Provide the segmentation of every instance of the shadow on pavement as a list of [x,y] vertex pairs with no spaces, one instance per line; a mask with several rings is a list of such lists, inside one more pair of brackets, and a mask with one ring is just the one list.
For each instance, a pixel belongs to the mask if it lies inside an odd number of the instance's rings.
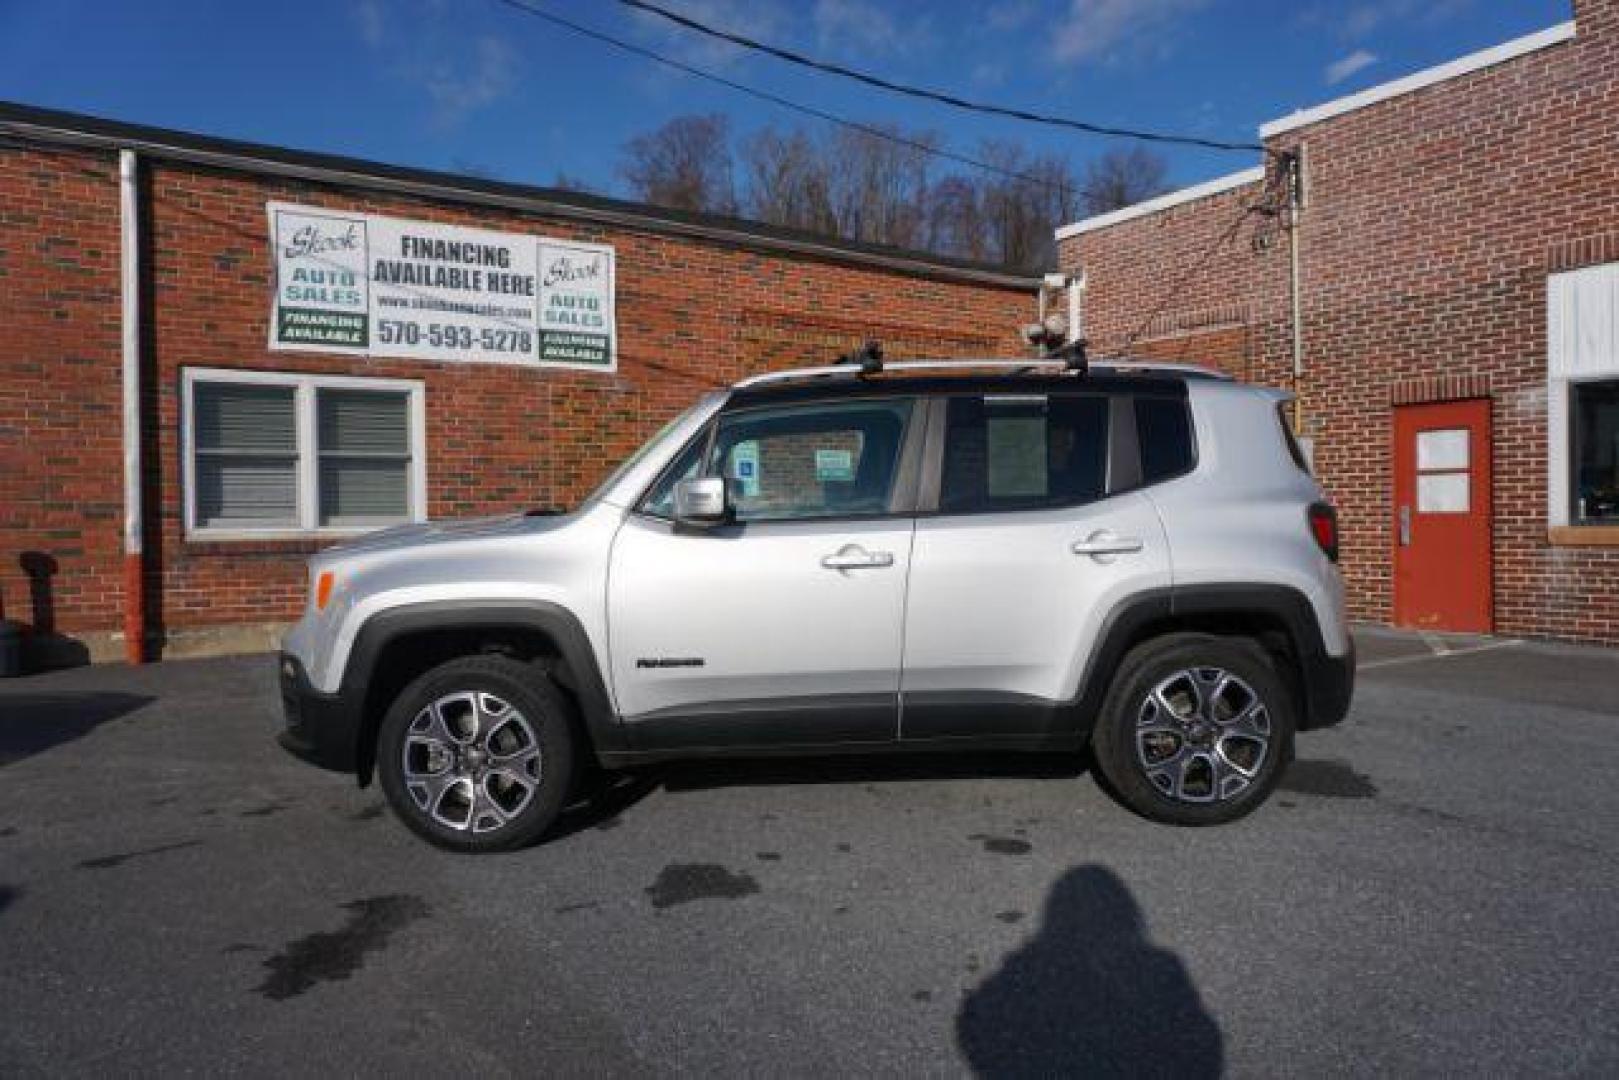
[[596,770],[586,776],[556,822],[537,843],[550,843],[592,828],[606,830],[618,826],[622,814],[659,789],[675,794],[729,787],[763,787],[809,784],[865,784],[962,779],[1039,779],[1072,780],[1086,773],[1089,759],[1079,754],[987,753],[975,754],[922,754],[810,759],[732,759],[665,763],[620,771]]
[[8,907],[14,902],[18,894],[18,890],[12,887],[0,885],[0,914],[3,914]]
[[1111,870],[1089,864],[1066,872],[1051,892],[1040,933],[1011,956],[1001,969],[968,995],[956,1019],[959,1045],[975,1074],[983,1076],[1217,1077],[1223,1069],[1223,1036],[1177,956],[1145,939],[1141,910],[1125,885]]
[[0,767],[12,764],[85,735],[98,726],[149,704],[152,697],[124,693],[94,692],[25,693],[21,694],[0,693]]
[[601,772],[586,775],[570,802],[538,842],[542,844],[553,842],[589,829],[608,829],[616,824],[620,814],[645,798],[658,788],[660,781],[655,773],[648,771]]

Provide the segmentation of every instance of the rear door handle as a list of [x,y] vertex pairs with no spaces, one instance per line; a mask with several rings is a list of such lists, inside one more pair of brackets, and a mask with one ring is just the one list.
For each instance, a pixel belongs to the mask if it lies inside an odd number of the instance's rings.
[[1123,554],[1135,554],[1143,550],[1144,544],[1140,538],[1119,536],[1110,530],[1103,529],[1093,533],[1084,540],[1076,541],[1071,545],[1071,550],[1074,554],[1091,556],[1099,561],[1111,561],[1111,557]]
[[822,567],[835,570],[845,570],[871,568],[885,568],[893,566],[894,558],[892,553],[883,551],[869,552],[858,545],[851,544],[845,546],[835,553],[824,556],[820,561]]

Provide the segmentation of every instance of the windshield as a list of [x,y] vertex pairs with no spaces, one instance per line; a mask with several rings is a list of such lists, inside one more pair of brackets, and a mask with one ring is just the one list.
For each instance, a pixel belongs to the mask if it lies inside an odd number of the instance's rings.
[[650,437],[603,480],[586,499],[586,503],[593,502],[602,496],[645,459],[670,433],[695,414],[708,407],[713,395],[709,395],[675,416]]

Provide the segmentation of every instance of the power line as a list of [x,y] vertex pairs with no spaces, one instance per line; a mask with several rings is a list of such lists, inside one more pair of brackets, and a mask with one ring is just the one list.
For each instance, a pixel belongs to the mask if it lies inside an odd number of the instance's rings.
[[1261,144],[1227,142],[1193,136],[1108,126],[1011,107],[969,100],[950,93],[898,83],[885,78],[716,28],[646,0],[618,0],[625,6],[660,17],[699,34],[770,55],[789,63],[856,81],[885,91],[934,102],[962,110],[1069,129],[1100,136],[1128,138],[1144,142],[1189,146],[1226,151],[1268,152]]
[[[1251,214],[1273,216],[1280,211],[1273,201],[1278,180],[1267,181],[1264,189],[1255,198],[1240,205],[1232,221],[1215,239],[1163,292],[1158,301],[1125,340],[1120,351],[1123,356],[1128,357],[1133,347],[1169,305],[1182,295],[1185,289],[1207,266],[1214,256],[1231,242]],[[1285,177],[1285,173],[1279,170],[1276,176]]]
[[661,64],[793,111],[924,153],[1024,183],[1036,185],[1079,196],[1095,196],[1097,191],[1012,170],[956,152],[790,100],[775,94],[702,69],[644,47],[634,44],[519,0],[495,0],[505,6],[626,52]]

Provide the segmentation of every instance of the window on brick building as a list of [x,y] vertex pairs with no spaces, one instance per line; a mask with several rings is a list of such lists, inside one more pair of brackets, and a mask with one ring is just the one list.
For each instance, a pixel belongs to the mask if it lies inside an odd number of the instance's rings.
[[1571,387],[1572,448],[1570,457],[1574,472],[1572,484],[1574,522],[1584,524],[1619,524],[1619,380],[1574,383]]
[[1612,316],[1619,298],[1619,262],[1551,274],[1548,283],[1548,465],[1549,519],[1552,526],[1619,526],[1619,321]]
[[425,518],[422,385],[411,381],[189,369],[184,373],[186,533],[202,538],[247,538],[310,534],[341,534]]

